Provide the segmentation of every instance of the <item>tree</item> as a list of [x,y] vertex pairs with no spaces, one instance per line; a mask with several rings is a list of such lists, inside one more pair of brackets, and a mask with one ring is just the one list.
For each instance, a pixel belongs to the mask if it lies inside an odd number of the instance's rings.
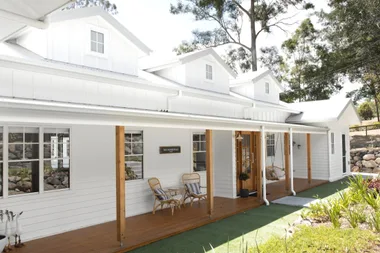
[[76,1],[67,6],[66,10],[67,9],[71,9],[88,7],[95,6],[99,6],[105,10],[106,11],[114,15],[118,13],[117,6],[114,4],[110,3],[110,1],[106,0],[76,0]]
[[265,48],[261,49],[262,53],[261,62],[275,73],[275,74],[286,86],[286,91],[281,95],[281,99],[286,102],[303,101],[327,99],[342,88],[339,76],[334,73],[330,72],[334,58],[334,54],[322,40],[320,39],[321,35],[320,31],[316,29],[310,19],[305,19],[290,38],[282,43],[282,49],[284,56],[280,55],[277,48],[273,47]]
[[[236,61],[243,72],[250,70],[257,71],[257,47],[256,43],[258,36],[262,33],[270,33],[275,27],[284,30],[283,26],[289,25],[288,21],[292,17],[282,17],[287,11],[292,6],[299,8],[308,9],[315,7],[304,0],[249,0],[249,7],[245,7],[242,0],[178,0],[176,5],[171,4],[170,11],[173,14],[192,14],[196,21],[212,21],[217,26],[213,29],[209,30],[193,30],[193,39],[189,42],[184,41],[178,48],[173,50],[178,54],[201,48],[215,47],[228,44],[234,45],[236,47],[228,49],[226,57],[228,63],[236,70]],[[250,43],[243,43],[242,38],[243,20],[248,20],[250,27]]]
[[374,115],[369,102],[364,102],[358,106],[358,112],[360,116],[363,120],[371,120],[374,116]]
[[379,110],[380,102],[378,95],[380,92],[380,64],[378,63],[380,59],[380,0],[364,0],[360,1],[352,0],[329,0],[331,11],[328,13],[321,12],[320,16],[324,23],[326,37],[337,55],[337,59],[333,70],[348,76],[351,81],[356,81],[361,82],[363,86],[359,89],[347,94],[348,97],[352,97],[355,102],[366,97],[375,102],[377,118],[380,122]]

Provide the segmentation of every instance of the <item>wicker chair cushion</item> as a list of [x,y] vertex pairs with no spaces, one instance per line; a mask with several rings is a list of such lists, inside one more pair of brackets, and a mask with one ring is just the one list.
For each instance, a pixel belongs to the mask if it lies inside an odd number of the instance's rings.
[[194,183],[189,183],[185,184],[186,187],[189,192],[195,194],[201,194],[200,185],[200,183],[198,182]]
[[159,200],[168,200],[169,198],[163,189],[159,188],[155,189],[154,191]]

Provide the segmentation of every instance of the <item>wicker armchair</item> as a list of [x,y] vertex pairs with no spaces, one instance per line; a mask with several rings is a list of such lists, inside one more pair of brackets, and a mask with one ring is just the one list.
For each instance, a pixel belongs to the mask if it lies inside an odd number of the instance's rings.
[[200,175],[197,173],[186,173],[182,175],[182,183],[184,184],[185,190],[185,194],[183,202],[185,203],[185,199],[189,198],[191,207],[195,199],[199,199],[200,204],[200,200],[207,199],[207,193],[203,193],[201,192],[201,188],[207,188],[205,187],[200,186]]
[[158,178],[150,178],[149,180],[148,178],[148,183],[152,191],[154,197],[153,214],[155,214],[155,212],[159,206],[163,209],[165,205],[166,205],[171,208],[172,216],[174,213],[174,209],[175,207],[180,208],[182,196],[172,196],[169,191],[164,191],[161,186],[160,182]]

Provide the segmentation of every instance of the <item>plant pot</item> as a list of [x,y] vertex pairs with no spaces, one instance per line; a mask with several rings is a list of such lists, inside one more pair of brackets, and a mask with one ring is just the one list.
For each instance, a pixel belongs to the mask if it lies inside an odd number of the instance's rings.
[[6,236],[4,235],[0,235],[0,252],[3,252],[3,250],[7,244],[8,241]]
[[241,198],[245,198],[249,197],[249,190],[247,189],[241,189],[240,192],[240,196]]

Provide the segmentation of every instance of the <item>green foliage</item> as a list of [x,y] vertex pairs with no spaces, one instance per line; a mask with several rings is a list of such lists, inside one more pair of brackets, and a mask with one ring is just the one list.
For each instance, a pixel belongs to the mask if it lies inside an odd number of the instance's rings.
[[286,240],[280,237],[273,237],[263,244],[259,246],[259,249],[252,248],[250,252],[259,253],[273,253],[296,252],[320,253],[321,252],[371,252],[377,240],[377,236],[372,232],[367,230],[353,229],[337,229],[325,226],[313,227],[303,226],[293,234],[294,235]]
[[369,190],[369,191],[364,194],[363,193],[363,198],[369,206],[370,206],[376,211],[378,211],[380,208],[380,195],[377,191],[373,190]]
[[369,220],[371,228],[377,232],[380,232],[380,212],[378,211],[376,211],[376,212],[372,214]]
[[359,223],[362,223],[366,221],[366,217],[364,213],[362,212],[364,211],[363,208],[350,208],[352,209],[346,208],[345,211],[345,215],[352,228],[357,228]]
[[329,219],[332,223],[334,227],[335,228],[339,228],[341,225],[340,219],[341,215],[341,204],[339,200],[328,200],[328,203],[322,207],[324,207],[324,212],[328,215]]
[[373,118],[374,116],[374,114],[370,105],[369,102],[363,102],[363,103],[359,105],[358,109],[358,113],[363,120],[369,120]]
[[117,6],[109,1],[107,0],[77,0],[75,1],[66,7],[66,9],[72,9],[90,7],[95,6],[99,6],[106,11],[114,15],[118,13]]

